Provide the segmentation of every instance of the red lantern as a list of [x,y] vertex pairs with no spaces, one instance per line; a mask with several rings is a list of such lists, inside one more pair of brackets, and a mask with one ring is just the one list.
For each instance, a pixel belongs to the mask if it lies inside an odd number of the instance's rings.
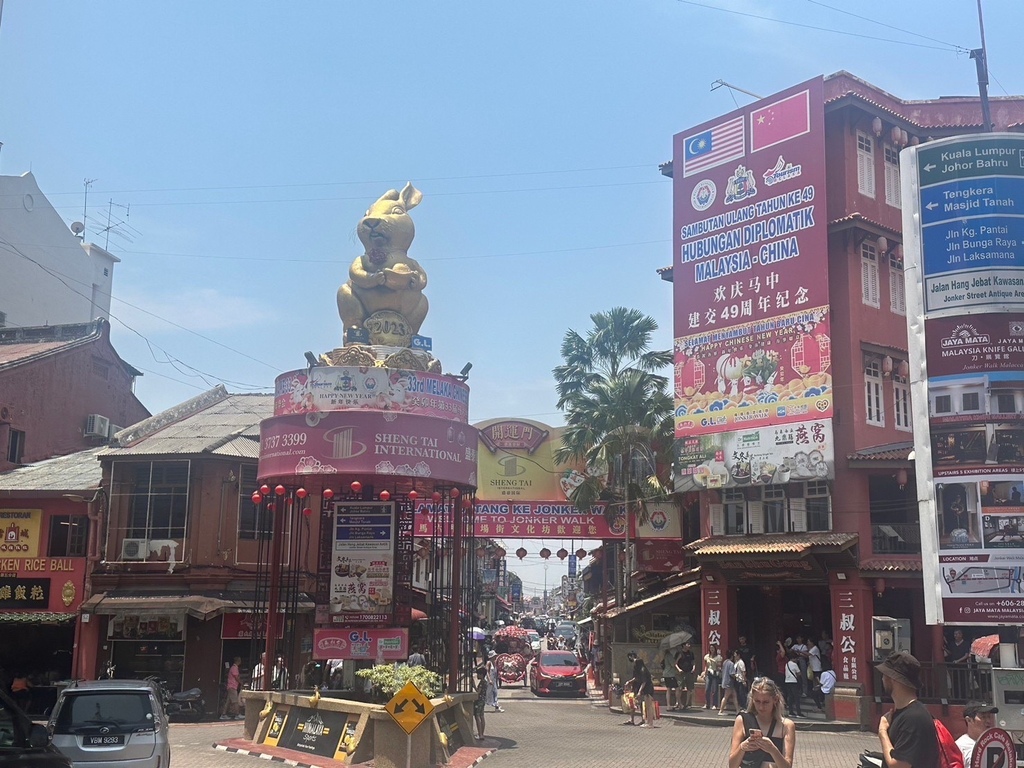
[[459,488],[455,487],[454,487],[450,490],[449,495],[453,498],[458,498],[460,494]]
[[539,554],[540,554],[541,558],[547,560],[551,555],[551,549],[545,547],[540,550]]
[[259,492],[254,492],[252,495],[252,502],[257,505],[262,502],[262,497]]
[[560,560],[564,560],[569,554],[568,550],[563,547],[557,551],[557,555]]
[[296,496],[300,499],[304,499],[308,496],[308,491],[301,487],[296,491]]
[[329,488],[325,488],[323,491],[322,496],[324,500],[330,500],[333,498],[334,494],[333,490]]
[[478,558],[482,558],[486,555],[487,551],[485,547],[481,546],[476,549],[476,554]]
[[432,493],[432,499],[434,503],[438,503],[440,502],[442,498],[442,494],[440,492],[436,491]]
[[379,496],[380,500],[385,502],[389,501],[391,496],[390,492],[385,489],[380,492]]
[[507,553],[505,549],[499,546],[495,551],[495,556],[500,559],[505,557]]
[[473,505],[473,499],[469,496],[464,496],[462,503],[463,508],[470,509]]
[[408,499],[411,501],[415,502],[418,498],[419,494],[416,490],[411,490],[408,494]]
[[526,549],[522,547],[519,547],[516,552],[517,557],[521,560],[528,554]]
[[312,512],[311,508],[307,507],[302,510],[303,515],[307,517],[311,516]]
[[267,505],[267,510],[270,512],[274,512],[276,508],[276,504],[273,502],[269,502]]
[[286,488],[282,485],[277,485],[274,490],[275,494],[279,496],[283,496],[286,492]]
[[582,560],[587,554],[586,548],[581,548],[577,550],[575,554],[578,560]]
[[259,489],[261,493],[265,496],[269,494],[271,489],[270,489],[268,485],[264,484]]
[[354,493],[360,493],[362,489],[362,484],[358,481],[353,481],[350,485],[351,491]]

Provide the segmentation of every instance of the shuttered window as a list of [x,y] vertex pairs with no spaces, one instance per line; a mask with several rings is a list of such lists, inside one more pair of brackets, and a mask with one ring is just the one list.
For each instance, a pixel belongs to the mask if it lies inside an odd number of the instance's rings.
[[857,136],[857,166],[858,190],[861,194],[871,198],[875,197],[874,141],[869,134],[858,131]]
[[878,258],[877,247],[871,242],[866,240],[860,246],[861,258],[862,299],[863,303],[876,308],[880,308]]
[[886,204],[897,208],[901,207],[899,164],[898,148],[887,144],[884,148],[884,179]]

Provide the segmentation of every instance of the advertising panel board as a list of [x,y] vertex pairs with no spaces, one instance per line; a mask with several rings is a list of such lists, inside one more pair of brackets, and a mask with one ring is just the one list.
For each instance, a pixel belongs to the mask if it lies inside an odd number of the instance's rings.
[[946,139],[907,149],[901,154],[905,252],[917,484],[925,581],[927,623],[993,624],[1024,621],[1024,420],[1020,417],[1024,409],[1024,135],[980,134]]
[[383,623],[389,621],[393,612],[394,586],[395,521],[393,502],[339,502],[334,504],[334,543],[330,567],[330,614],[333,623]]
[[828,299],[823,79],[816,78],[674,136],[674,225],[673,252],[676,436],[682,438],[831,417],[832,411],[831,339]]

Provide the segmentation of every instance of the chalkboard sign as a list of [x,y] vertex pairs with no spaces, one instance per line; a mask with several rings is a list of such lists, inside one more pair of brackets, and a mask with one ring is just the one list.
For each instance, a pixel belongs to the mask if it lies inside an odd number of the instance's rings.
[[464,745],[463,735],[460,730],[454,706],[444,710],[439,713],[438,722],[442,732],[446,735],[448,743],[447,747],[449,754],[452,754]]
[[345,712],[325,711],[306,708],[293,708],[288,720],[284,735],[279,742],[280,746],[334,759],[345,731],[347,716]]

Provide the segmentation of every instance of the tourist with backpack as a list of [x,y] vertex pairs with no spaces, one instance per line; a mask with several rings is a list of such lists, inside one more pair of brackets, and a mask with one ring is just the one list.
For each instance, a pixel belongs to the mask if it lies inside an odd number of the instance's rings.
[[882,758],[887,768],[935,768],[939,765],[940,747],[933,718],[923,703],[918,700],[918,691],[920,687],[920,662],[908,652],[898,652],[890,655],[885,662],[876,666],[882,677],[885,693],[893,698],[894,708],[882,716],[878,728]]

